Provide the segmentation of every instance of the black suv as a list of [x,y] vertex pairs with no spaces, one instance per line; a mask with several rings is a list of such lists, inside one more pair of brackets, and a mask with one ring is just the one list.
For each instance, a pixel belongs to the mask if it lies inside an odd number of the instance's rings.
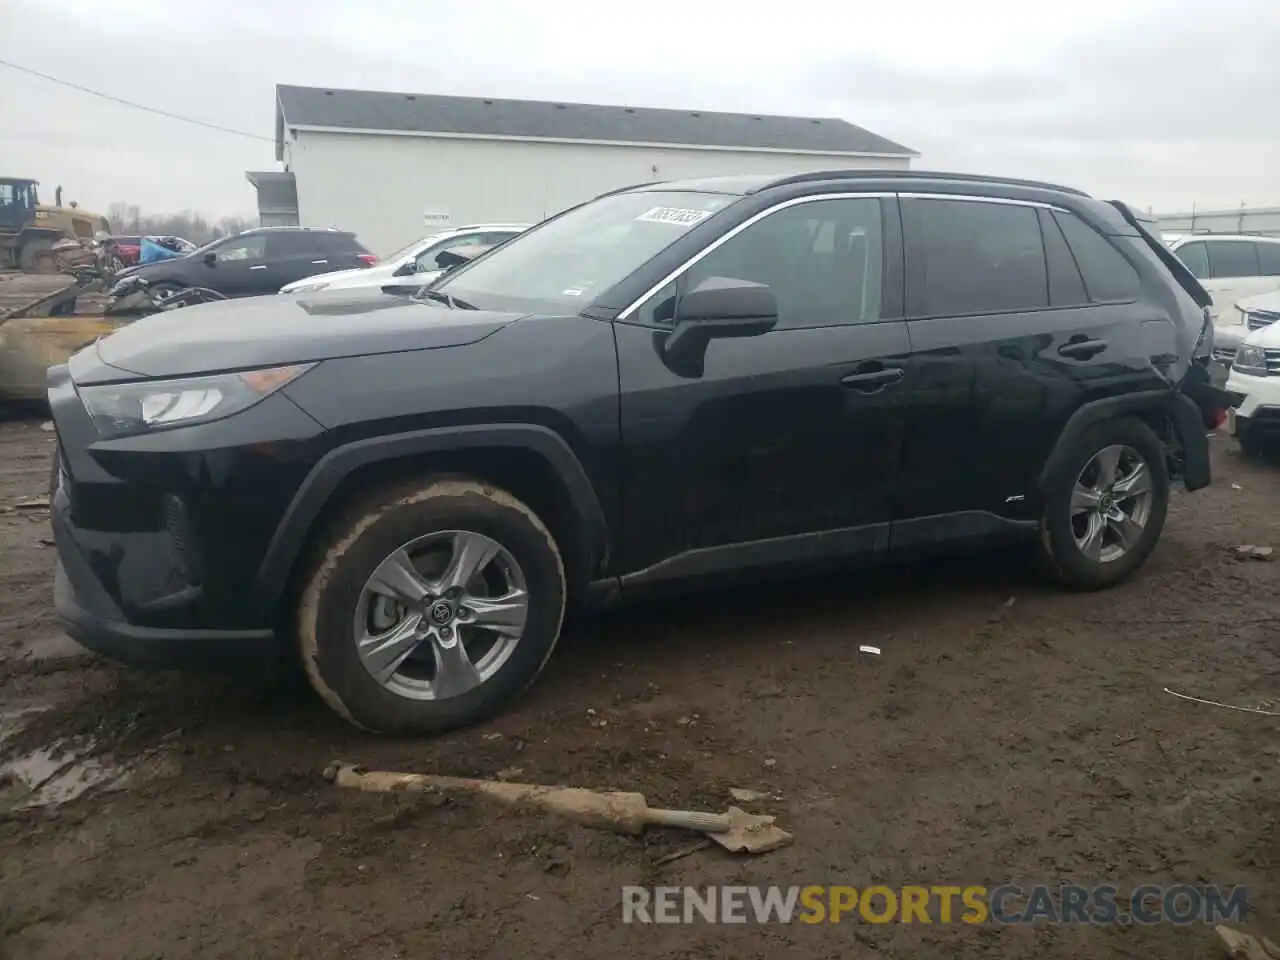
[[1206,384],[1211,335],[1205,291],[1127,208],[1052,185],[941,174],[836,171],[780,178],[739,177],[644,185],[607,194],[556,216],[409,297],[359,291],[193,307],[218,322],[175,324],[163,314],[126,326],[50,370],[48,392],[60,447],[53,480],[57,610],[68,632],[86,647],[138,665],[268,653],[290,639],[323,699],[360,727],[383,732],[431,732],[491,716],[534,679],[555,647],[567,601],[606,602],[681,580],[857,560],[878,562],[950,545],[1025,539],[1054,577],[1071,588],[1096,589],[1120,582],[1147,559],[1161,533],[1174,480],[1193,491],[1210,483],[1206,427],[1220,421],[1231,397]]
[[367,267],[377,263],[377,258],[360,244],[353,233],[338,230],[291,227],[262,227],[214,241],[185,256],[132,267],[117,275],[121,278],[140,276],[162,295],[187,287],[203,287],[215,290],[230,298],[274,294],[284,285],[316,274]]

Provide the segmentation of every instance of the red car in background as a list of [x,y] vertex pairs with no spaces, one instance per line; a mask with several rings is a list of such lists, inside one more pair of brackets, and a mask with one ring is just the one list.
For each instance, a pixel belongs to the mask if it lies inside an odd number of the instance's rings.
[[103,261],[110,271],[115,272],[138,263],[141,249],[141,236],[111,236],[102,241]]

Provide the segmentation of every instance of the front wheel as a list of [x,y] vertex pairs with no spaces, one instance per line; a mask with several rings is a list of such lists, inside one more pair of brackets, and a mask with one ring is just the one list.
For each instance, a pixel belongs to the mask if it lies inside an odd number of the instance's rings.
[[1150,427],[1136,418],[1103,421],[1086,429],[1079,438],[1069,464],[1048,488],[1039,541],[1039,558],[1044,569],[1058,582],[1072,589],[1099,590],[1119,584],[1145,563],[1161,535],[1168,509],[1170,483],[1162,445]]
[[439,479],[389,489],[355,506],[336,525],[317,558],[301,601],[297,623],[301,656],[312,686],[343,718],[368,731],[391,734],[433,734],[493,717],[537,677],[556,645],[564,613],[567,580],[555,540],[533,511],[504,490],[472,479]]

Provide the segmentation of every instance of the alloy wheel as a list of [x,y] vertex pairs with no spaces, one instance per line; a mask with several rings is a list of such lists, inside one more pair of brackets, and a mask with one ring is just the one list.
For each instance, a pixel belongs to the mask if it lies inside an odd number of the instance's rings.
[[415,700],[439,700],[459,696],[485,683],[507,662],[523,635],[528,613],[529,596],[523,571],[509,551],[493,539],[473,531],[452,530],[416,538],[397,549],[374,570],[362,590],[355,615],[354,634],[360,661],[373,678],[392,693]]
[[1103,448],[1090,459],[1077,478],[1071,496],[1071,526],[1076,545],[1088,559],[1105,563],[1112,562],[1125,556],[1138,544],[1151,514],[1154,492],[1151,470],[1143,455],[1127,445],[1115,444]]

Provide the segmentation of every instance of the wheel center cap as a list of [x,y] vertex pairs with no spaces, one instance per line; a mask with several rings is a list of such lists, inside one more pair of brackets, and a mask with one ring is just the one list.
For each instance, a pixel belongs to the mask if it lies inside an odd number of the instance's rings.
[[455,611],[453,606],[448,600],[438,599],[429,606],[427,612],[427,617],[434,626],[440,627],[449,625],[455,617]]

